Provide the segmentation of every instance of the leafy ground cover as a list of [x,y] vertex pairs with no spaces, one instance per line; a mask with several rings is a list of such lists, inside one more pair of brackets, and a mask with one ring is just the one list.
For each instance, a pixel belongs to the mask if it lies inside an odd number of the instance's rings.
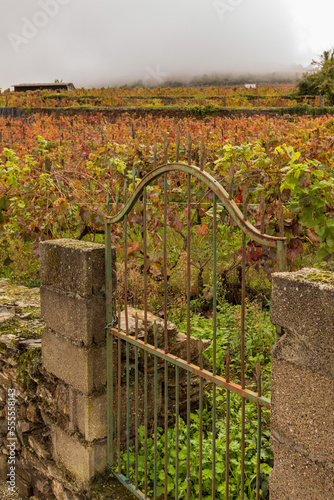
[[[257,390],[256,375],[254,369],[258,360],[263,367],[262,375],[264,394],[270,397],[270,350],[275,340],[275,330],[269,319],[268,313],[262,311],[260,305],[248,303],[246,309],[246,333],[245,346],[247,387]],[[225,376],[225,353],[229,348],[231,361],[230,368],[231,380],[240,384],[240,306],[233,306],[222,299],[218,312],[217,351],[217,374]],[[168,451],[168,476],[167,480],[168,498],[176,498],[175,491],[177,485],[180,500],[187,497],[187,424],[180,416],[179,423],[178,467],[178,480],[176,486],[176,427],[171,425],[167,434]],[[231,409],[229,471],[229,492],[231,500],[240,498],[241,464],[241,397],[231,393],[230,405]],[[251,403],[246,403],[245,474],[245,499],[256,499],[257,414],[257,406]],[[211,499],[213,471],[212,464],[212,443],[213,439],[212,424],[212,392],[209,388],[205,393],[202,426],[202,499]],[[217,389],[216,462],[215,476],[217,488],[215,498],[224,500],[225,496],[226,444],[226,391]],[[164,495],[165,479],[165,430],[159,427],[157,433],[157,455],[154,454],[155,441],[154,434],[150,429],[147,443],[148,488],[152,494],[154,484],[154,464],[157,470],[157,497]],[[269,447],[270,429],[270,412],[262,409],[261,455],[260,478],[261,498],[269,498],[269,475],[273,466],[273,455]],[[190,440],[190,498],[195,500],[199,493],[200,411],[195,411],[191,413]],[[145,434],[144,427],[140,427],[138,437],[138,456],[132,446],[129,458],[130,476],[134,482],[135,475],[136,457],[138,461],[139,487],[144,490],[145,450]],[[208,339],[212,339],[213,321],[195,313],[191,318],[191,328],[192,336]],[[180,321],[176,312],[173,319],[178,323],[180,330],[186,332],[186,321]],[[204,352],[212,367],[212,346]],[[126,474],[127,452],[122,455],[123,474]]]

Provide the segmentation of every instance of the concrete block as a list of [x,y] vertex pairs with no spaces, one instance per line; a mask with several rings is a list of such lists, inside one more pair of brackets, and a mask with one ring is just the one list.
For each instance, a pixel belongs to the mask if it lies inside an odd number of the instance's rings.
[[270,477],[270,500],[332,500],[334,497],[334,474],[333,470],[329,470],[319,463],[313,461],[303,455],[281,444],[272,438],[271,443],[271,447],[275,455],[274,467]]
[[286,335],[278,342],[273,351],[273,357],[286,360],[298,365],[307,367],[311,370],[326,376],[334,377],[334,286],[321,282],[309,281],[306,276],[313,275],[317,271],[310,269],[306,269],[293,273],[274,273],[273,278],[273,286],[271,319],[273,323],[286,329]]
[[334,462],[334,412],[330,409],[334,408],[334,380],[311,372],[306,369],[281,360],[272,359],[272,372],[271,421],[271,432],[282,436],[314,461],[323,462],[329,461]]
[[43,366],[46,370],[84,394],[89,395],[95,391],[100,389],[106,385],[106,346],[99,346],[91,348],[80,347],[69,340],[62,337],[46,327],[43,331],[42,336],[42,360]]
[[41,310],[42,316],[48,326],[57,333],[77,343],[87,346],[106,342],[106,333],[105,329],[106,319],[106,303],[104,294],[94,295],[91,299],[87,299],[76,296],[72,296],[65,292],[59,291],[42,285],[41,290]]
[[[106,390],[102,393],[93,394],[89,396],[84,395],[66,384],[63,384],[59,391],[57,403],[58,415],[58,422],[59,426],[70,434],[79,432],[87,441],[92,441],[98,439],[104,439],[107,435],[107,401]],[[122,366],[121,400],[120,409],[121,414],[120,425],[122,443],[125,442],[126,436],[127,409],[126,386],[126,368],[125,363]],[[136,414],[135,409],[135,385],[133,377],[133,372],[130,368],[131,372],[129,389],[130,397],[129,419],[130,431],[131,439],[135,433]],[[141,373],[140,375],[141,379],[138,388],[137,414],[138,420],[138,425],[144,425],[144,387]],[[153,422],[154,414],[154,385],[150,383],[147,389],[148,406],[147,415],[149,424]],[[116,372],[114,383],[114,391],[113,406],[114,416],[118,415],[118,405],[117,374]],[[159,415],[163,407],[162,394],[162,380],[159,376],[158,383],[158,409]],[[179,389],[181,394],[182,388]]]
[[68,409],[69,420],[73,429],[79,431],[87,441],[93,441],[99,439],[103,439],[107,437],[107,402],[106,391],[102,394],[90,396],[86,396],[70,387],[68,389],[69,392],[68,397],[69,400]]
[[327,331],[332,334],[334,333],[334,308],[327,305],[334,303],[334,286],[320,281],[309,281],[306,276],[314,275],[318,271],[314,269],[304,269],[300,271],[291,273],[273,273],[273,283],[272,306],[271,319],[274,324],[297,331],[301,333],[310,332]]
[[73,436],[68,435],[66,432],[56,427],[52,437],[53,445],[53,457],[56,462],[63,465],[79,481],[84,484],[88,484],[95,474],[104,472],[107,465],[107,447],[106,440],[97,441],[90,444],[84,442]]
[[[69,239],[62,239],[60,240],[52,240],[40,243],[40,273],[42,286],[43,285],[68,292],[78,293],[81,297],[89,298],[93,295],[99,294],[101,290],[105,290],[105,246],[100,244],[85,242]],[[115,264],[116,254],[115,249],[113,249],[113,261]],[[113,272],[114,286],[116,282],[116,272]]]

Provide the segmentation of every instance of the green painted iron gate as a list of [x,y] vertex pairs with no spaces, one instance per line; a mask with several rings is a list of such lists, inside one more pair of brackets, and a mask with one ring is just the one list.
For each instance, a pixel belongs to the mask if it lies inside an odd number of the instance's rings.
[[[247,220],[246,191],[243,192],[243,213],[226,190],[209,174],[195,166],[178,163],[168,163],[165,156],[165,164],[146,175],[136,187],[134,179],[132,193],[128,200],[126,191],[120,211],[116,202],[116,215],[109,215],[109,204],[106,225],[107,324],[108,436],[108,464],[112,473],[138,498],[202,499],[207,498],[251,498],[245,489],[245,441],[248,434],[246,412],[247,405],[252,404],[257,406],[257,447],[254,460],[256,471],[254,498],[260,498],[261,434],[261,408],[270,409],[270,400],[261,395],[261,369],[259,363],[256,369],[257,390],[248,390],[245,372],[245,304],[247,239],[276,253],[278,270],[285,270],[285,238],[269,236],[258,230]],[[241,301],[240,338],[240,377],[237,384],[230,379],[230,367],[233,362],[227,349],[225,353],[225,374],[217,371],[217,340],[220,326],[216,324],[220,290],[219,246],[224,244],[220,228],[222,217],[231,222],[235,230],[239,227],[241,246],[236,256],[241,269],[240,289]],[[210,268],[208,275],[211,281],[210,310],[212,325],[212,363],[207,363],[201,338],[197,339],[198,356],[192,349],[191,313],[193,253],[205,237],[209,242],[206,249],[211,251],[206,268]],[[186,334],[183,352],[176,352],[170,345],[168,314],[169,307],[171,266],[168,262],[172,239],[171,226],[178,236],[184,228],[186,234],[181,237],[183,266],[179,278],[185,280],[185,301]],[[123,235],[120,251],[123,270],[117,270],[123,278],[121,290],[112,290],[112,245],[114,232],[121,222]],[[129,318],[131,294],[137,293],[135,282],[129,283],[133,257],[136,252],[141,264],[137,270],[143,281],[141,291],[142,317]],[[158,268],[160,273],[154,277],[163,292],[162,320],[152,328],[148,280]],[[240,442],[240,491],[237,497],[230,493],[230,480],[234,465],[229,456],[237,438]],[[240,433],[231,436],[231,406],[235,394],[240,398]],[[152,205],[158,206],[157,197],[161,193],[161,218],[156,222],[160,227],[153,238],[147,224],[153,224]],[[196,219],[199,205],[193,201],[196,194],[207,201],[203,211],[210,215],[209,224],[201,224],[201,219]],[[216,447],[217,439],[222,431],[225,436],[224,458],[218,456]],[[175,180],[179,176],[185,180],[186,195],[176,195],[181,188]],[[158,263],[152,264],[156,244],[161,250]],[[203,468],[203,455],[210,458],[210,467]],[[129,225],[137,236],[139,242],[129,237]],[[137,205],[139,215],[130,220],[129,216]],[[210,430],[202,416],[210,413]],[[197,431],[192,433],[194,418],[197,418]],[[175,216],[175,206],[181,210],[181,217]],[[170,184],[178,186],[169,194]],[[204,188],[196,192],[196,183]],[[207,489],[208,480],[211,484],[209,495]],[[224,412],[219,408],[223,400]]]

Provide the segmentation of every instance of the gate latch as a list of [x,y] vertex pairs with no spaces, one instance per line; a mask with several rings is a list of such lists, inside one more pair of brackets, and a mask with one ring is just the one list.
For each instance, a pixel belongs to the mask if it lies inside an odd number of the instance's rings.
[[115,325],[116,327],[118,322],[117,317],[116,317],[114,318],[113,318],[112,322],[108,324],[106,324],[105,329],[107,330],[115,327]]

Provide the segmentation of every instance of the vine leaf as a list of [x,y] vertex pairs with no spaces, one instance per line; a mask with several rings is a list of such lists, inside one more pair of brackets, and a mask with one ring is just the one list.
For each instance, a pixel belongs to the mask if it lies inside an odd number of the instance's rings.
[[303,253],[303,246],[302,242],[300,238],[292,238],[289,243],[287,253],[287,258],[290,260],[294,259],[297,256]]
[[205,223],[201,224],[203,225],[197,225],[196,227],[196,231],[199,236],[203,237],[207,235],[208,231],[208,225]]

